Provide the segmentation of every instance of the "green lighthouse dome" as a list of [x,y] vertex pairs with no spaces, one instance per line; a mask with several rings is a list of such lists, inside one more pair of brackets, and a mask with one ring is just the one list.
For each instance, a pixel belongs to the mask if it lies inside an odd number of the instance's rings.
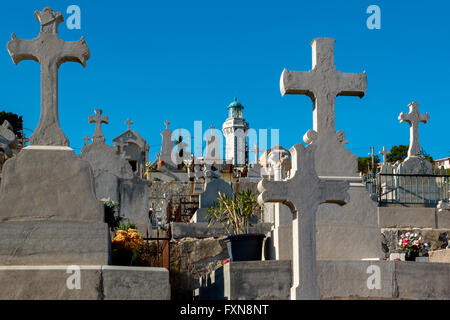
[[243,114],[242,110],[244,109],[244,106],[239,102],[238,101],[236,97],[235,96],[234,101],[233,101],[229,104],[227,108],[229,111],[229,117],[232,118],[243,118]]

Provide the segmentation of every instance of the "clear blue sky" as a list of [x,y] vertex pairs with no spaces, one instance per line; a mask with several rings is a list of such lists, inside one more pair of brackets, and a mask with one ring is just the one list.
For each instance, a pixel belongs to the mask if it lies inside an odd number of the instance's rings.
[[[86,69],[75,63],[65,63],[59,69],[59,111],[61,125],[77,154],[84,143],[82,137],[88,133],[91,137],[95,126],[88,124],[88,115],[92,115],[95,108],[102,108],[111,123],[103,128],[108,143],[128,128],[124,122],[129,116],[134,122],[133,126],[149,143],[151,160],[160,149],[162,132],[166,118],[171,121],[171,129],[185,128],[193,132],[194,120],[202,120],[204,132],[212,124],[219,129],[227,116],[227,106],[236,95],[245,107],[244,116],[253,129],[280,129],[280,144],[287,148],[302,141],[303,134],[312,127],[312,102],[308,97],[295,95],[280,96],[279,79],[283,69],[305,71],[311,68],[311,40],[317,37],[330,37],[336,39],[335,54],[337,68],[343,72],[367,72],[368,88],[365,98],[339,97],[336,102],[336,129],[345,131],[349,150],[359,156],[366,156],[373,144],[377,153],[382,147],[409,143],[409,126],[396,120],[400,112],[408,112],[408,104],[413,101],[420,102],[420,112],[429,112],[431,118],[428,124],[420,126],[421,147],[435,158],[450,156],[449,122],[450,56],[450,4],[443,0],[415,1],[342,0],[288,1],[133,1],[66,0],[41,1],[2,2],[0,33],[3,48],[0,52],[0,63],[2,72],[0,108],[24,116],[24,127],[34,130],[39,120],[40,104],[40,67],[35,61],[24,61],[15,67],[6,49],[12,31],[20,38],[32,39],[38,35],[39,25],[32,12],[48,6],[68,17],[66,10],[69,5],[76,4],[81,8],[81,30],[69,30],[64,22],[59,29],[60,38],[72,41],[84,36],[91,52]],[[368,30],[366,9],[371,3],[381,7],[381,30]]]

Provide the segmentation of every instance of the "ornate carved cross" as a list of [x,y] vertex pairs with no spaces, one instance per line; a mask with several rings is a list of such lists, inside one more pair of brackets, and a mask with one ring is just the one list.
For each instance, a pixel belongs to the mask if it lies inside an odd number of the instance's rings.
[[407,114],[401,112],[398,118],[400,123],[407,122],[410,126],[410,143],[408,153],[408,157],[415,156],[420,156],[422,153],[420,146],[419,139],[419,122],[427,123],[430,118],[429,113],[421,114],[418,109],[419,105],[417,102],[412,102],[409,106],[410,112]]
[[335,40],[330,38],[318,38],[313,40],[311,44],[313,53],[312,70],[307,72],[293,71],[283,70],[280,81],[280,89],[282,95],[289,94],[300,94],[309,96],[313,102],[314,106],[313,117],[313,129],[320,135],[322,131],[331,131],[335,132],[335,98],[338,96],[357,96],[361,98],[364,96],[367,86],[367,78],[365,73],[343,73],[336,69],[334,62],[334,46]]
[[343,206],[349,199],[348,191],[349,185],[347,181],[327,179],[322,179],[317,176],[314,163],[314,156],[317,145],[310,145],[306,148],[301,144],[295,144],[290,151],[292,158],[292,166],[290,178],[283,181],[271,181],[264,179],[259,182],[258,189],[260,193],[257,200],[261,203],[268,202],[281,202],[290,208],[294,216],[292,224],[293,228],[293,286],[291,290],[291,299],[320,299],[320,292],[317,281],[316,258],[316,212],[319,205],[323,203],[335,203]]
[[92,140],[94,141],[92,142],[105,142],[105,138],[101,129],[102,122],[103,123],[108,124],[108,117],[106,116],[102,116],[102,110],[98,109],[95,109],[94,112],[95,112],[95,116],[89,116],[89,123],[96,123],[96,128],[94,132]]
[[17,64],[23,60],[33,60],[41,64],[41,110],[40,119],[37,128],[30,137],[29,141],[30,145],[69,146],[69,141],[66,136],[62,131],[59,124],[58,107],[58,69],[61,64],[68,61],[77,62],[85,66],[90,56],[89,48],[87,46],[83,37],[79,41],[73,42],[64,41],[58,37],[57,27],[64,19],[60,12],[55,13],[51,8],[47,7],[41,11],[35,11],[35,17],[40,22],[41,28],[38,38],[30,40],[19,39],[13,32],[12,40],[7,43],[7,49],[14,63]]

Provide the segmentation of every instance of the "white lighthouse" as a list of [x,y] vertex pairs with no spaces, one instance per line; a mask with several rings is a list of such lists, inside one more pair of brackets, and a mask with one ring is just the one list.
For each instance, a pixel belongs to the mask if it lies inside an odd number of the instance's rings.
[[224,123],[222,129],[226,142],[226,148],[225,157],[226,163],[232,164],[236,166],[245,166],[248,162],[247,141],[246,136],[250,125],[243,118],[243,112],[244,106],[234,98],[234,101],[229,104],[228,109],[228,117]]

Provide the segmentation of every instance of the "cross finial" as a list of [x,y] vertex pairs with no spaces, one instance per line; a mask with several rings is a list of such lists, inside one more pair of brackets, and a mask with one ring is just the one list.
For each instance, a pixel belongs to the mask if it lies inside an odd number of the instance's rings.
[[85,141],[85,145],[86,147],[91,139],[87,134],[83,139]]
[[388,155],[392,152],[388,151],[387,150],[385,146],[383,146],[383,150],[379,152],[379,153],[383,155],[383,163],[386,163],[387,159],[387,155]]
[[215,128],[212,124],[209,129],[211,130],[211,134],[212,136],[214,132],[213,132]]
[[415,156],[420,156],[422,153],[420,146],[419,139],[419,122],[427,123],[430,118],[429,113],[421,114],[418,109],[419,105],[416,101],[409,104],[409,108],[410,112],[407,114],[401,112],[398,118],[400,123],[407,122],[410,126],[410,143],[408,153],[408,157]]
[[96,109],[94,110],[95,116],[89,116],[89,123],[96,123],[96,128],[92,138],[93,142],[104,142],[105,138],[101,129],[101,124],[103,123],[108,124],[108,117],[106,116],[102,116],[102,110],[100,109]]
[[69,142],[66,136],[60,128],[58,112],[58,69],[61,64],[68,61],[78,62],[84,66],[91,55],[83,37],[79,41],[73,42],[65,41],[59,38],[57,30],[59,23],[63,22],[63,17],[60,12],[55,13],[51,8],[47,7],[40,11],[35,11],[35,17],[40,23],[40,32],[37,38],[30,40],[19,39],[14,33],[11,35],[12,40],[7,43],[7,49],[14,63],[17,64],[21,61],[26,60],[34,60],[41,64],[41,113],[39,122],[37,128],[29,138],[30,145],[61,146],[69,146]]
[[135,123],[132,121],[131,120],[129,117],[125,123],[128,125],[128,130],[131,130],[131,125]]
[[166,125],[166,129],[169,129],[170,122],[171,121],[167,120],[163,123]]

